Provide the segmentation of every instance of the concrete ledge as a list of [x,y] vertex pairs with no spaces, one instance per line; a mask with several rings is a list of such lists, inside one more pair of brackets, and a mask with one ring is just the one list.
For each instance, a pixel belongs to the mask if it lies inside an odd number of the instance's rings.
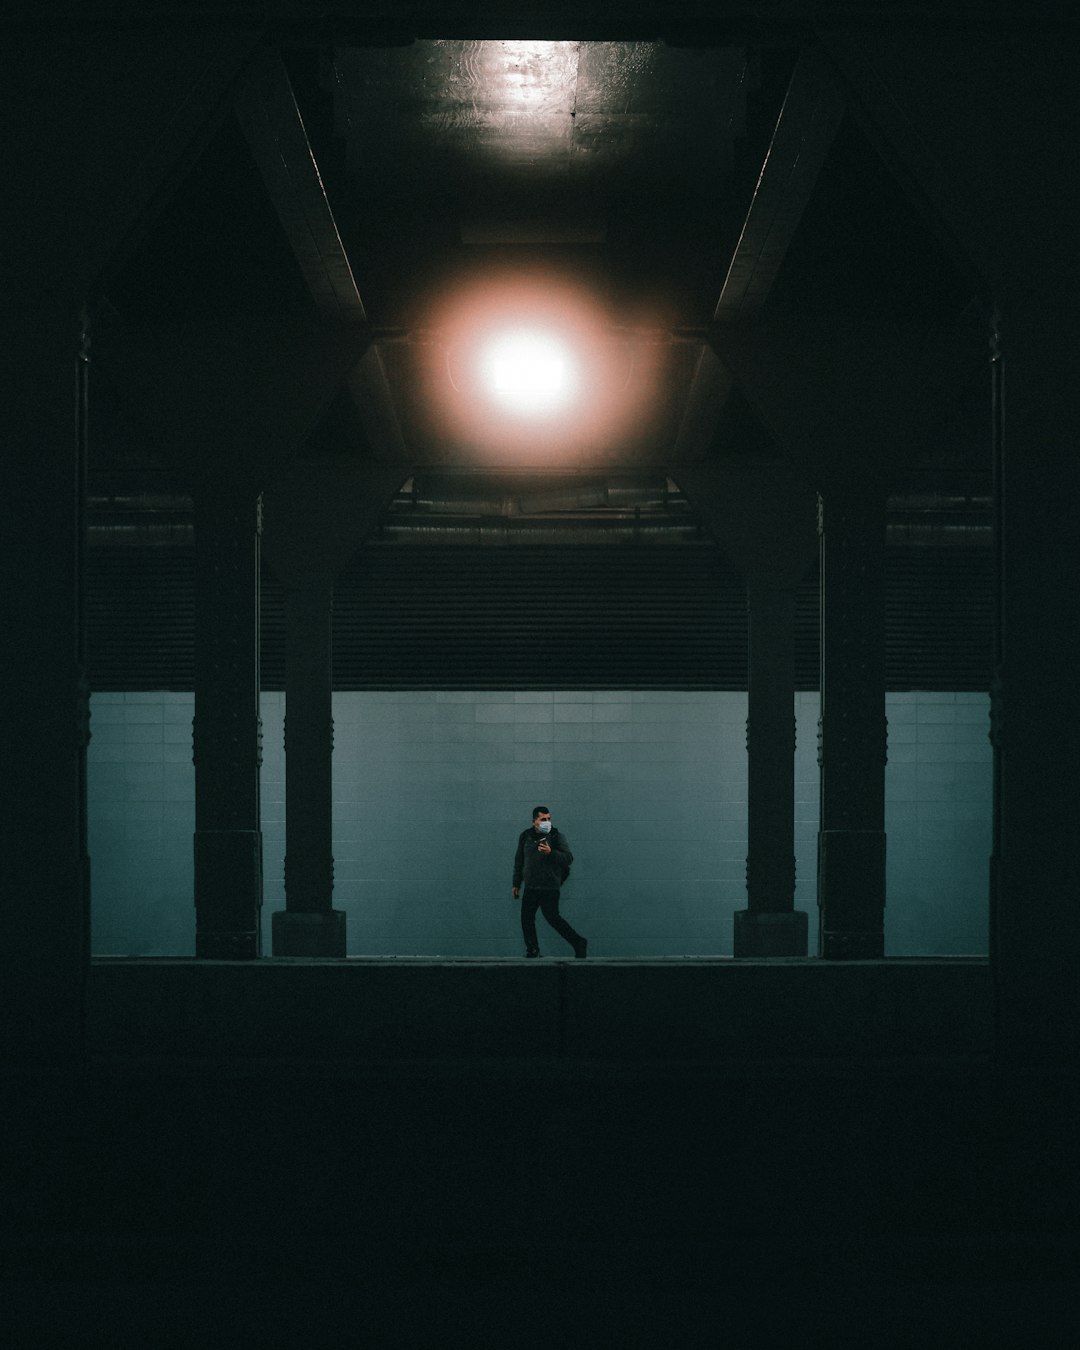
[[572,1056],[619,1057],[631,1046],[633,1054],[654,1058],[693,1059],[761,1058],[824,1059],[989,1055],[992,1045],[989,963],[977,961],[827,962],[809,959],[778,962],[739,962],[717,969],[688,962],[681,966],[597,966],[586,971],[571,967],[566,973],[566,1053]]
[[391,1060],[395,1059],[752,1060],[979,1057],[992,1048],[989,963],[975,958],[870,962],[683,960],[558,962],[392,959],[210,961],[97,957],[92,963],[89,984],[89,1049],[93,1055],[214,1058]]

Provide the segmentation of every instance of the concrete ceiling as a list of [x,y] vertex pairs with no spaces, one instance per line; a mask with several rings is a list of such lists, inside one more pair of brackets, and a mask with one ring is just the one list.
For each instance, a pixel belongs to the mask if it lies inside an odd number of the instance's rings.
[[[792,42],[682,46],[664,41],[405,39],[398,45],[337,41],[269,44],[255,57],[215,133],[141,243],[108,278],[100,318],[136,340],[141,329],[311,312],[368,333],[370,351],[342,387],[355,426],[347,452],[408,465],[489,470],[506,460],[507,442],[489,429],[475,434],[452,410],[461,300],[503,286],[550,295],[552,308],[587,309],[589,338],[603,354],[591,377],[626,412],[603,425],[526,435],[513,450],[531,468],[642,470],[761,451],[770,441],[714,336],[767,312],[772,323],[903,326],[893,363],[897,381],[920,381],[918,361],[906,362],[913,332],[925,331],[949,352],[930,407],[921,406],[918,454],[906,468],[914,476],[985,474],[984,324],[971,281],[953,264],[860,132],[829,63],[818,50]],[[130,387],[117,375],[112,400],[117,464],[103,446],[97,463],[103,471],[135,464],[149,390]],[[924,434],[927,421],[941,425],[940,441]]]

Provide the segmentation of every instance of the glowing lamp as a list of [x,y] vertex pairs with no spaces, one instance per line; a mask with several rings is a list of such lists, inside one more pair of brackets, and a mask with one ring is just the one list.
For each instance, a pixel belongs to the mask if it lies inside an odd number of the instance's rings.
[[556,414],[566,409],[577,396],[580,384],[579,364],[567,345],[555,335],[538,330],[515,329],[491,335],[479,350],[478,367],[481,383],[489,398],[505,412],[524,417],[542,417]]

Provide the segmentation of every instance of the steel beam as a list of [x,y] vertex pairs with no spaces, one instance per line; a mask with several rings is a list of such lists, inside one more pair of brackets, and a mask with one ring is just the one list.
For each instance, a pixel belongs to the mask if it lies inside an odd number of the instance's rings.
[[[367,327],[367,316],[285,66],[277,53],[266,52],[257,59],[236,101],[237,116],[287,238],[299,264],[316,307],[326,316]],[[402,461],[407,453],[381,356],[373,343],[350,373],[347,386],[376,457],[384,461]]]
[[713,317],[719,323],[746,317],[761,307],[768,296],[807,205],[839,125],[845,105],[825,58],[816,47],[804,50],[797,61],[730,267]]
[[695,464],[705,459],[715,436],[720,415],[735,384],[728,371],[709,344],[703,343],[687,397],[686,405],[674,445],[673,460],[680,464]]
[[328,316],[364,324],[367,316],[326,193],[287,71],[278,53],[264,50],[254,62],[235,102],[237,117],[281,223],[317,307]]
[[62,309],[96,303],[143,239],[162,208],[218,126],[221,111],[259,36],[244,27],[213,37],[198,33],[163,35],[102,29],[75,42],[39,35],[10,33],[5,11],[5,41],[0,52],[0,81],[5,91],[4,114],[0,114],[5,160],[5,198],[13,207],[4,230],[4,254],[12,270]]
[[365,436],[377,459],[384,463],[404,465],[408,458],[408,451],[401,429],[379,346],[373,343],[352,369],[347,379],[347,387]]
[[[715,311],[714,322],[725,323],[747,317],[764,305],[813,190],[843,113],[843,102],[825,59],[817,48],[806,49],[797,61]],[[693,463],[706,457],[716,432],[718,421],[734,382],[715,352],[705,347],[697,365],[672,455],[677,463]]]

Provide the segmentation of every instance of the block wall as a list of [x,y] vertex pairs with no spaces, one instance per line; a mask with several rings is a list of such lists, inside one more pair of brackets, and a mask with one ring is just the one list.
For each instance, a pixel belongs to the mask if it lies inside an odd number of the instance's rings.
[[[746,797],[745,694],[709,692],[435,692],[335,693],[334,815],[335,907],[347,910],[350,955],[513,957],[523,948],[510,886],[514,843],[535,804],[548,804],[577,856],[562,908],[598,957],[731,955],[733,911],[745,907]],[[93,696],[89,769],[94,951],[101,954],[191,955],[194,949],[191,846],[194,812],[190,693],[101,694]],[[983,954],[986,950],[991,766],[986,695],[910,693],[889,695],[887,952],[891,955]],[[816,932],[817,694],[796,696],[796,903],[811,915],[812,952]],[[283,907],[284,802],[283,693],[263,695],[263,803],[266,953],[271,911]],[[570,954],[539,920],[542,951]]]

